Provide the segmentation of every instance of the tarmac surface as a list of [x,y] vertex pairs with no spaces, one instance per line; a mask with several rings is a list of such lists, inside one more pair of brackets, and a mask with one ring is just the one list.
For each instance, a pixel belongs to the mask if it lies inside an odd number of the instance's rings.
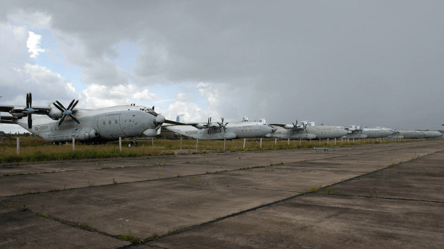
[[[375,144],[338,148],[327,152],[308,149],[178,155],[161,157],[13,163],[0,165],[0,248],[133,248],[372,248],[444,248],[444,140],[401,143]],[[121,234],[140,239],[141,243],[135,244],[122,240]],[[309,191],[321,187],[317,192]]]

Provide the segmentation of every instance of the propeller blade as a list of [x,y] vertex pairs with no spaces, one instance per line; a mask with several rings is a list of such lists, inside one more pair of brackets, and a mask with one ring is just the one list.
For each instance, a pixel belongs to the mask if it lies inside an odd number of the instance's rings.
[[27,93],[26,98],[26,108],[29,108],[30,107],[29,102],[29,93]]
[[78,103],[79,101],[78,99],[71,108],[70,110],[73,110]]
[[155,110],[155,106],[153,106],[152,108],[153,112]]
[[57,99],[56,102],[63,110],[62,112],[64,112],[66,109]]
[[61,108],[63,107],[61,107],[57,104],[54,102],[53,105],[63,113],[64,111],[65,110]]
[[71,114],[70,115],[70,116],[73,120],[79,124],[80,124],[80,121]]
[[28,128],[31,129],[32,127],[32,117],[31,116],[33,115],[29,114],[28,115]]
[[32,93],[29,93],[29,108],[32,108]]
[[71,110],[71,108],[75,101],[75,99],[73,99],[71,103],[69,105],[67,109],[67,110]]
[[67,115],[63,115],[59,122],[58,123],[58,127],[60,127],[60,126],[63,122],[65,118]]

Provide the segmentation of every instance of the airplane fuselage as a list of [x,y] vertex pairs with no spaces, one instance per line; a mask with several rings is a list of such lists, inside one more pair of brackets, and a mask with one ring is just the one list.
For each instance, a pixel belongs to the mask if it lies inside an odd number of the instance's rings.
[[425,136],[423,137],[430,139],[436,138],[440,138],[443,137],[443,134],[437,131],[423,131],[423,132]]
[[70,141],[74,138],[77,140],[114,140],[120,137],[131,137],[136,136],[142,133],[156,133],[155,128],[164,121],[164,116],[158,115],[157,117],[146,111],[144,107],[136,106],[116,106],[112,107],[92,110],[84,109],[78,109],[74,116],[80,121],[80,125],[70,118],[68,116],[60,127],[58,127],[58,121],[54,120],[47,116],[32,115],[33,127],[29,129],[26,119],[19,119],[17,122],[20,126],[32,133],[46,140],[55,142]]
[[424,138],[425,136],[424,132],[409,130],[399,130],[398,133],[401,136],[403,136],[403,138],[410,139],[415,139]]
[[336,126],[331,126],[323,125],[321,126],[308,126],[303,130],[298,130],[298,131],[275,126],[276,131],[267,135],[267,137],[277,138],[282,139],[318,139],[337,138],[341,137],[347,134],[347,131],[343,129]]
[[174,125],[170,126],[166,126],[165,128],[174,132],[178,134],[196,139],[214,139],[219,140],[224,139],[247,138],[253,138],[262,137],[271,132],[272,132],[272,128],[260,122],[240,122],[236,123],[230,123],[226,126],[226,130],[217,128],[211,129],[198,129],[192,126],[178,126]]
[[276,131],[268,134],[265,136],[269,138],[288,139],[302,139],[306,140],[315,139],[317,135],[310,133],[308,133],[304,130],[294,130],[286,129],[281,127],[275,126]]
[[380,138],[387,137],[393,134],[394,132],[388,129],[378,128],[365,128],[362,130],[362,134],[367,135],[367,138]]

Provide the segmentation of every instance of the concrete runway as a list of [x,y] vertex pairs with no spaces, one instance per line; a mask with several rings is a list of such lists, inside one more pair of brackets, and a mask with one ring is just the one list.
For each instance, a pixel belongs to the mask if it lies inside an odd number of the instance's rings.
[[[0,172],[0,248],[117,248],[121,247],[160,248],[414,248],[444,248],[444,140],[405,143],[373,144],[335,149],[328,152],[309,150],[286,150],[216,154],[179,155],[163,157],[86,160],[1,164]],[[143,240],[139,245],[118,239],[123,233]],[[95,230],[79,229],[75,224],[83,224]],[[321,185],[320,191],[307,193],[309,189]]]

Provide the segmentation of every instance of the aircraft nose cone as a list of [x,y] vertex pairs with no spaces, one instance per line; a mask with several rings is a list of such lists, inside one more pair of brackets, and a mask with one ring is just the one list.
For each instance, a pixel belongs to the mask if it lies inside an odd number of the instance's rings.
[[156,123],[161,124],[163,124],[165,121],[165,117],[161,115],[157,115],[156,119]]

